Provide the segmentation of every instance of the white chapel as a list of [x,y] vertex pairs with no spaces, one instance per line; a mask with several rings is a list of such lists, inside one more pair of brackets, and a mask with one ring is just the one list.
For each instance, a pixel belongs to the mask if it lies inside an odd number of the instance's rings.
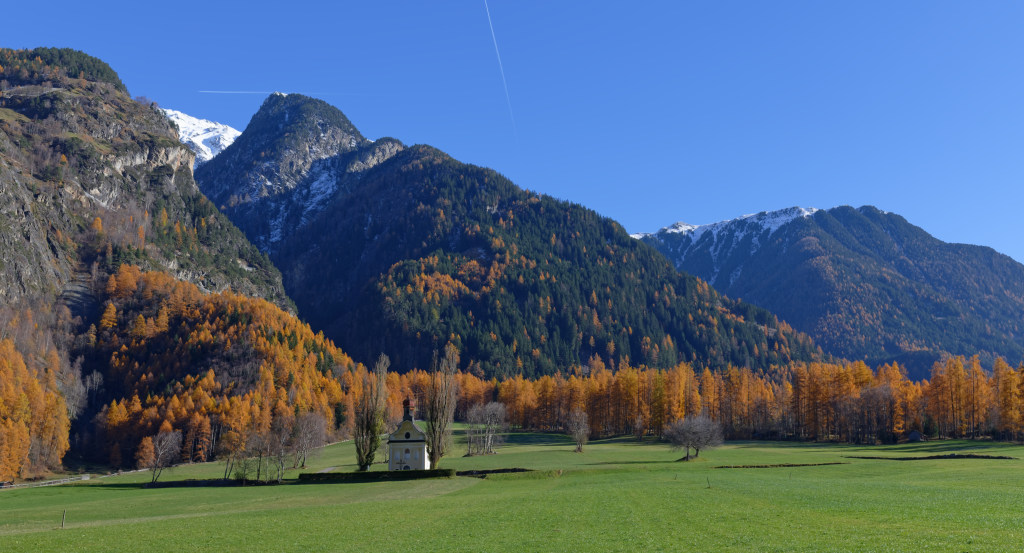
[[430,463],[427,455],[426,436],[413,419],[413,403],[406,398],[403,402],[404,414],[403,419],[397,430],[390,435],[388,441],[388,448],[389,470],[393,471],[400,470],[425,470],[430,469]]

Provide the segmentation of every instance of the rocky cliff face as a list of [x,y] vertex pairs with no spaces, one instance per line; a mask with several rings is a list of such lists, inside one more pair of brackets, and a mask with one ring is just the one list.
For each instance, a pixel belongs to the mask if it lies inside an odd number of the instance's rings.
[[162,270],[209,290],[231,289],[289,305],[277,270],[200,192],[193,178],[194,153],[177,141],[173,127],[158,109],[137,103],[113,83],[63,76],[44,67],[39,72],[5,80],[0,100],[0,300],[58,296],[71,283],[87,280],[90,287],[102,286],[103,277],[122,263],[138,264],[145,269]]
[[[35,215],[38,210],[34,198],[41,193],[37,187],[33,190],[32,178],[26,175],[7,160],[0,157],[0,243],[0,303],[11,303],[26,296],[45,293],[53,295],[68,281],[75,265],[73,251],[50,240],[49,225],[40,224]],[[13,147],[8,137],[0,135],[0,149],[7,151]],[[68,200],[77,201],[73,195],[68,195]]]
[[196,169],[196,178],[202,189],[246,234],[262,250],[272,254],[284,236],[305,224],[325,207],[333,197],[351,191],[365,172],[400,152],[405,147],[396,140],[384,138],[375,142],[365,139],[339,110],[321,101],[296,94],[287,95],[275,93],[267,99],[239,138],[218,157]]

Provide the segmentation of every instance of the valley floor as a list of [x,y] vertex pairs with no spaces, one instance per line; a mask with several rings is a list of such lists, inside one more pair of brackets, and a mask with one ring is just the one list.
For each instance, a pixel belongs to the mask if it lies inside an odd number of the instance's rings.
[[[548,434],[514,434],[496,456],[444,458],[440,467],[460,470],[517,467],[536,469],[527,473],[400,482],[292,485],[262,487],[141,489],[146,472],[96,479],[81,484],[0,492],[0,552],[78,551],[405,551],[1015,551],[1024,543],[1024,446],[988,442],[946,441],[876,447],[768,442],[731,442],[688,463],[673,462],[682,455],[661,444],[620,439],[596,441],[577,455],[568,439]],[[304,471],[353,470],[354,450],[350,442],[330,446]],[[174,468],[161,479],[220,478],[222,463]],[[912,461],[860,459],[851,456],[897,457],[945,455],[950,453],[1013,456],[1013,460],[952,458]],[[845,463],[841,464],[770,468],[715,468],[722,466]],[[60,529],[63,510],[67,510],[66,529]]]

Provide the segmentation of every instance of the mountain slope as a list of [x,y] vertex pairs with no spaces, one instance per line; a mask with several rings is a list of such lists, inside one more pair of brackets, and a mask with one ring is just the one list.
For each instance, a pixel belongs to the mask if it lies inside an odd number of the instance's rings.
[[[95,416],[106,411],[97,403],[120,398],[131,416],[140,399],[127,393],[145,388],[146,413],[155,414],[158,403],[196,382],[198,371],[217,369],[205,378],[236,405],[253,381],[278,379],[275,385],[305,386],[314,380],[293,376],[331,370],[346,357],[303,326],[279,307],[295,310],[272,263],[200,192],[191,174],[195,155],[177,140],[175,129],[161,111],[130,99],[117,74],[104,62],[75,50],[43,48],[31,50],[0,49],[0,335],[0,365],[8,364],[14,396],[0,397],[0,411],[15,409],[18,413],[0,433],[0,445],[13,443],[28,454],[0,464],[0,473],[25,477],[58,469],[70,444],[76,456],[108,449],[126,454],[108,457],[117,465],[130,465],[137,443],[108,444],[115,432],[154,430],[143,426],[103,427]],[[201,402],[191,415],[210,415],[215,435],[219,435],[222,411],[212,412],[210,403]],[[158,417],[184,430],[179,410],[164,409]],[[310,404],[295,405],[292,394],[284,411],[293,416]],[[337,393],[332,406],[321,401],[319,412],[336,411]],[[262,346],[284,342],[280,354]],[[291,364],[282,350],[292,352],[300,361]],[[181,405],[174,399],[164,406]]]
[[241,133],[237,130],[227,125],[193,117],[177,110],[169,109],[162,109],[163,113],[174,123],[178,130],[179,139],[189,147],[196,155],[195,167],[208,161],[232,144]]
[[324,102],[300,95],[275,93],[268,98],[251,120],[243,134],[219,156],[217,163],[203,165],[197,169],[196,178],[202,185],[204,193],[232,219],[261,250],[273,253],[286,232],[299,227],[320,211],[331,197],[352,187],[366,170],[394,155],[404,147],[396,140],[382,139],[375,142],[365,139],[340,111]]
[[797,208],[759,214],[710,225],[697,226],[677,224],[653,234],[635,236],[659,249],[681,269],[704,278],[719,291],[770,309],[796,328],[810,334],[823,349],[836,355],[878,363],[897,360],[909,365],[915,378],[924,376],[933,361],[945,353],[960,355],[1004,356],[1014,364],[1024,359],[1023,315],[1024,311],[1024,266],[990,248],[941,242],[897,215],[868,206],[858,208],[840,207],[823,211]]
[[[698,279],[681,275],[651,248],[631,240],[618,224],[582,207],[524,191],[494,171],[464,164],[426,145],[406,148],[394,140],[365,141],[339,111],[330,112],[322,102],[293,95],[269,98],[235,144],[196,172],[201,187],[213,198],[244,197],[246,201],[225,206],[225,212],[270,254],[284,275],[286,288],[296,301],[301,315],[358,359],[368,359],[384,350],[399,370],[428,366],[434,351],[453,340],[478,370],[487,375],[544,374],[586,364],[593,355],[617,364],[622,359],[664,368],[685,360],[704,366],[745,365],[763,369],[795,359],[807,360],[818,354],[807,338],[791,331],[763,309],[723,298]],[[309,159],[314,151],[337,166],[354,167],[303,217],[297,217],[307,205],[277,200],[305,198],[314,190],[315,161],[306,164],[307,169],[282,176],[282,161]],[[267,229],[259,218],[266,206],[287,206],[296,223]],[[349,123],[336,129],[303,122],[303,127],[316,131],[304,134],[289,129],[295,116],[281,117],[280,112],[302,113],[318,113],[311,120]],[[395,146],[383,155],[371,156],[370,163],[343,163],[372,151],[384,142]],[[323,147],[325,136],[349,137],[331,142],[332,151]],[[241,179],[237,169],[256,167]]]
[[208,290],[232,289],[288,305],[277,269],[200,192],[192,177],[193,153],[177,141],[173,128],[160,111],[131,100],[116,74],[105,63],[80,52],[64,49],[0,50],[0,160],[0,299],[9,303],[25,298],[54,297],[69,289],[72,296],[90,296],[121,263],[137,263],[148,269],[163,270]]

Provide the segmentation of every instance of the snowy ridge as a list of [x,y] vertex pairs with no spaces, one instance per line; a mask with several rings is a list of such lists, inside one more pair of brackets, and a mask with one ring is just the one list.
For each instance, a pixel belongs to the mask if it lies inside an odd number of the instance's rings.
[[[711,263],[715,268],[709,280],[713,285],[718,284],[719,273],[721,266],[720,260],[728,259],[735,253],[742,252],[746,255],[751,255],[759,249],[763,240],[768,240],[772,234],[785,225],[795,220],[810,217],[819,210],[815,208],[793,207],[775,211],[769,211],[745,215],[734,219],[703,225],[693,225],[681,222],[662,228],[656,233],[643,233],[630,235],[634,238],[649,241],[653,240],[663,243],[671,253],[670,257],[679,269],[691,254],[708,256]],[[740,275],[742,266],[735,268],[728,276],[730,286]]]
[[748,214],[734,219],[703,225],[691,225],[680,222],[660,230],[659,233],[671,233],[690,234],[694,242],[698,242],[705,233],[712,232],[717,242],[717,235],[723,230],[741,223],[745,229],[755,232],[759,235],[767,230],[770,235],[784,225],[794,220],[811,216],[819,210],[815,208],[793,207],[775,211],[767,211],[754,214]]
[[796,219],[810,217],[820,209],[812,207],[807,208],[797,207],[792,207],[779,210],[748,214],[733,219],[702,225],[694,225],[683,222],[677,222],[661,229],[655,233],[636,233],[629,235],[633,238],[639,239],[667,234],[673,234],[690,235],[694,242],[699,241],[702,236],[709,231],[716,236],[722,230],[741,222],[752,230],[757,229],[758,233],[768,230],[770,235],[782,226]]
[[692,225],[682,222],[677,222],[670,226],[663,229],[665,232],[672,233],[687,233],[699,228],[699,225]]
[[655,234],[666,233],[676,234],[680,233],[684,234],[692,231],[700,227],[699,225],[692,225],[682,222],[677,222],[670,226],[662,229],[657,233],[640,233],[630,234],[631,237],[635,239],[641,239],[650,236],[654,236]]
[[208,161],[232,144],[241,132],[227,125],[206,120],[196,118],[179,111],[170,109],[162,109],[167,118],[174,122],[179,130],[179,139],[196,153],[195,167]]

